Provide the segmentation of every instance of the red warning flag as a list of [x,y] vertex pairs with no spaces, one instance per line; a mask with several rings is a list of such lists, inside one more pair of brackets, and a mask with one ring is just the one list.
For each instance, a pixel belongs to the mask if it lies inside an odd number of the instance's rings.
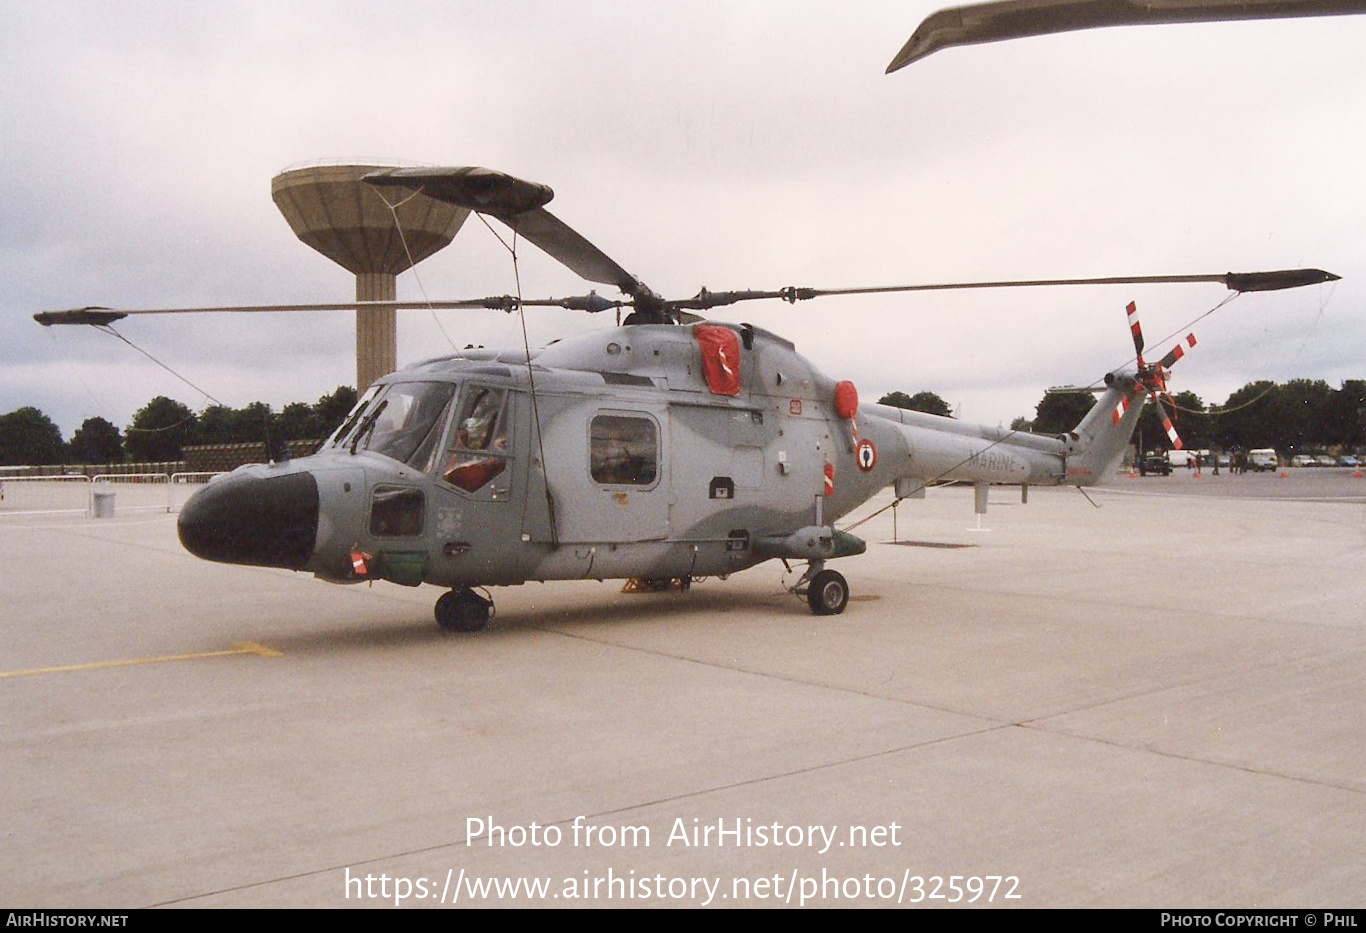
[[354,548],[350,552],[353,574],[356,576],[369,576],[369,571],[368,562],[373,559],[373,556]]

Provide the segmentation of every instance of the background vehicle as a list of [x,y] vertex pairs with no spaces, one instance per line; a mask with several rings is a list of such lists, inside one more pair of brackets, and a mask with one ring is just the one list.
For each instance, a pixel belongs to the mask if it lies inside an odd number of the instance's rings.
[[1139,458],[1138,467],[1141,476],[1152,475],[1171,475],[1172,465],[1165,450],[1156,452],[1150,452]]

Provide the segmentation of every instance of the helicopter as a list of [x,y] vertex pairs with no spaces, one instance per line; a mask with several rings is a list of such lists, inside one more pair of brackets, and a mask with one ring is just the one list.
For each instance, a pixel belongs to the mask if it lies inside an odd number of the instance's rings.
[[[1051,436],[963,423],[951,418],[859,401],[856,384],[825,375],[780,335],[750,324],[707,320],[696,313],[743,301],[942,289],[1129,282],[1219,282],[1236,291],[1275,290],[1337,279],[1321,270],[833,289],[787,288],[773,291],[701,292],[691,298],[666,300],[547,210],[551,188],[485,168],[380,169],[364,176],[367,185],[412,190],[495,218],[590,282],[615,286],[626,296],[616,301],[596,294],[563,299],[482,298],[422,306],[513,309],[547,304],[592,313],[629,307],[631,313],[616,327],[526,350],[468,349],[411,364],[371,384],[339,428],[310,456],[278,463],[246,465],[212,481],[188,500],[177,520],[184,548],[206,560],[310,572],[333,583],[386,582],[447,587],[434,609],[443,628],[468,632],[484,628],[494,607],[486,588],[546,580],[624,579],[653,584],[732,574],[771,560],[806,562],[791,590],[817,615],[839,615],[849,603],[849,582],[826,562],[865,551],[867,543],[834,524],[889,485],[900,499],[920,496],[933,481],[974,483],[983,507],[988,484],[1088,486],[1115,472],[1147,398],[1157,405],[1175,444],[1181,444],[1161,403],[1169,370],[1186,352],[1180,342],[1157,363],[1146,362],[1136,308],[1129,309],[1137,366],[1107,374],[1100,396],[1074,430]],[[89,308],[35,315],[38,322],[103,324],[137,312]],[[403,307],[401,302],[358,302],[351,306]]]

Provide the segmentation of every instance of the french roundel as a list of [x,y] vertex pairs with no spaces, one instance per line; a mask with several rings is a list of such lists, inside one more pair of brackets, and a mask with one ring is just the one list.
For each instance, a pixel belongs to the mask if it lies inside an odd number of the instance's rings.
[[856,452],[856,460],[860,470],[866,472],[870,471],[875,467],[877,460],[877,450],[871,439],[864,439],[859,442]]

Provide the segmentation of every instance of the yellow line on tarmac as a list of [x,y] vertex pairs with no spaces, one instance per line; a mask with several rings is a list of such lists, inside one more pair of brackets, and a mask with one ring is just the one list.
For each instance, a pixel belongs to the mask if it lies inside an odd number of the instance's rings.
[[118,667],[145,664],[192,660],[234,655],[249,654],[270,658],[283,656],[279,652],[254,642],[240,642],[234,644],[233,649],[159,656],[154,657],[85,663],[5,672],[0,672],[0,679],[24,676]]

